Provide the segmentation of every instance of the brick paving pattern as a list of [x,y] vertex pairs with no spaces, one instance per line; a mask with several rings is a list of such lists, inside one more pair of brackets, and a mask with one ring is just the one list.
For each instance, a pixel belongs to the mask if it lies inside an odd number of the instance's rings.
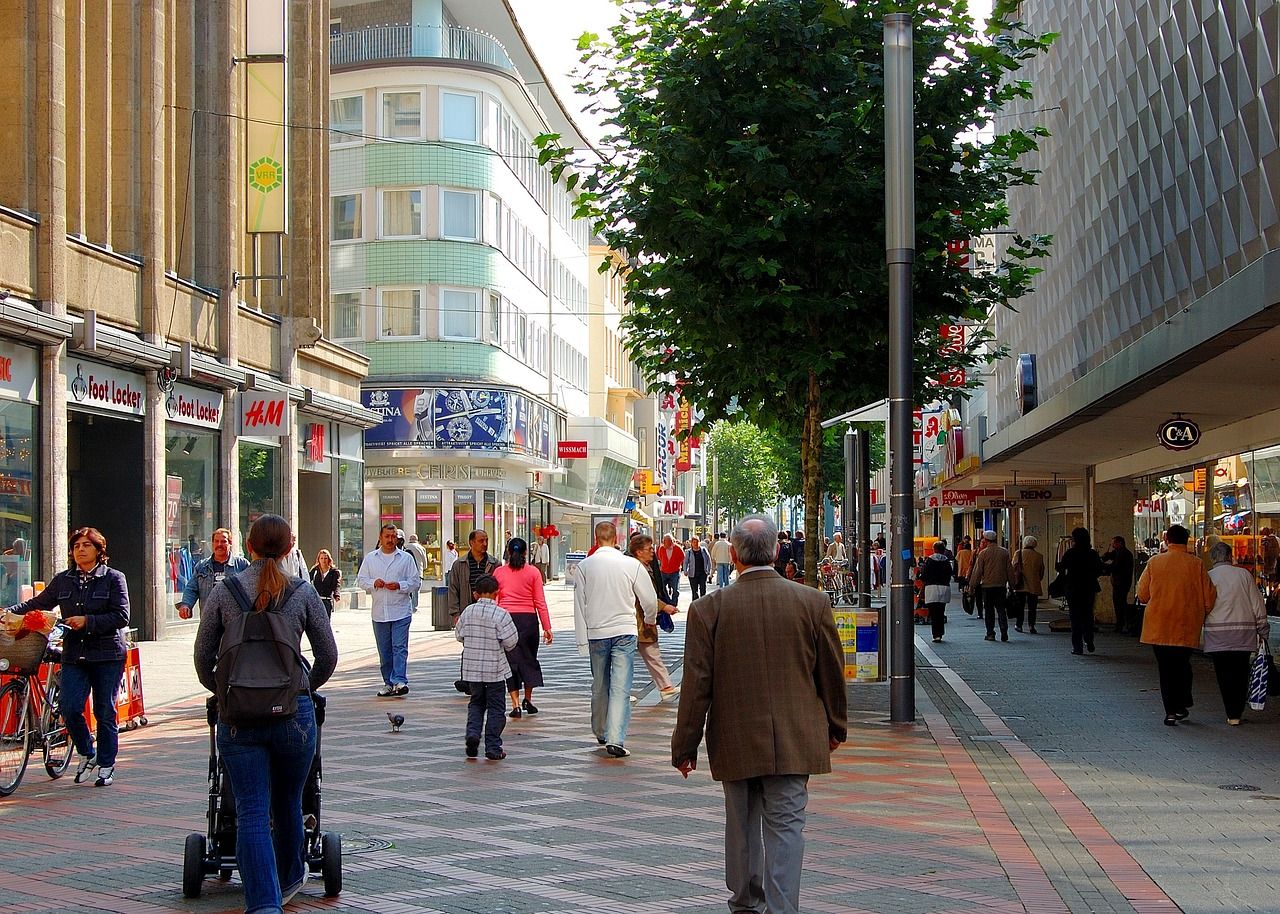
[[[721,793],[703,766],[686,782],[669,766],[668,740],[676,705],[659,702],[639,663],[628,760],[607,759],[589,731],[588,664],[573,648],[566,593],[553,591],[558,642],[542,651],[549,686],[534,697],[542,713],[507,724],[505,761],[466,760],[462,743],[466,699],[452,690],[458,647],[448,633],[415,632],[411,654],[412,693],[402,701],[376,700],[376,667],[358,613],[338,614],[343,661],[327,689],[331,711],[324,733],[324,828],[345,836],[344,891],[338,898],[324,899],[320,880],[312,880],[288,910],[409,914],[563,914],[614,910],[636,914],[705,914],[725,911]],[[889,725],[884,686],[853,686],[850,743],[835,754],[835,774],[812,779],[803,909],[818,914],[988,914],[1177,910],[1046,762],[1030,750],[948,664],[949,643],[936,652],[921,644],[920,724]],[[176,678],[190,647],[152,648],[154,693],[167,696],[149,708],[153,725],[123,736],[120,775],[111,789],[49,781],[37,765],[14,797],[0,801],[0,830],[7,860],[0,876],[0,909],[9,912],[230,912],[242,910],[239,883],[205,880],[202,898],[188,901],[179,893],[184,835],[203,829],[208,741],[200,696]],[[678,680],[681,626],[664,640],[664,653]],[[388,709],[407,717],[402,733],[390,733]]]

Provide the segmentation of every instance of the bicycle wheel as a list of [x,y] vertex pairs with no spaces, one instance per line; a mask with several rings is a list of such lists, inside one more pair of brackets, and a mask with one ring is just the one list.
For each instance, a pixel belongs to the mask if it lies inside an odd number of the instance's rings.
[[26,680],[18,677],[6,684],[0,691],[0,797],[11,795],[21,782],[26,769],[32,736],[28,720],[27,698],[28,692]]
[[43,756],[45,769],[49,777],[56,779],[63,775],[69,767],[73,751],[73,745],[60,709],[60,671],[53,673],[46,694],[46,699],[40,720],[40,726],[43,737]]

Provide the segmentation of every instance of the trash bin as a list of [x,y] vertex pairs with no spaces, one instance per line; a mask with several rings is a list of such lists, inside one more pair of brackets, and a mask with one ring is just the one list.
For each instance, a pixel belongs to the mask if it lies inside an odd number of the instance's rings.
[[437,631],[446,631],[452,629],[452,622],[448,609],[448,588],[444,586],[432,587],[432,599],[431,604],[433,629]]

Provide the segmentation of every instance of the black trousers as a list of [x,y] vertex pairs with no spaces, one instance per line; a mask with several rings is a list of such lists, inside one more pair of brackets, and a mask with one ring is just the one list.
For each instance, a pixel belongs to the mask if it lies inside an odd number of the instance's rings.
[[1082,594],[1069,594],[1067,598],[1069,618],[1071,627],[1072,650],[1078,653],[1083,651],[1085,645],[1092,647],[1094,640],[1094,606],[1096,594],[1091,592]]
[[946,604],[942,603],[927,603],[926,606],[929,612],[929,616],[932,630],[932,637],[936,639],[943,637],[945,629],[945,622],[944,624]]
[[691,599],[695,600],[706,595],[707,578],[705,575],[700,577],[690,576],[689,581],[691,592]]
[[1230,719],[1240,719],[1247,703],[1251,670],[1251,651],[1216,651],[1207,654],[1212,660],[1226,715]]
[[1132,612],[1128,601],[1128,597],[1131,581],[1120,581],[1112,580],[1112,598],[1116,619],[1115,632],[1124,632],[1130,629],[1132,622],[1131,616]]
[[980,587],[979,592],[987,633],[993,634],[997,619],[1002,636],[1008,633],[1008,623],[1006,601],[1007,587],[1003,585],[999,587]]
[[1159,645],[1152,645],[1158,668],[1161,695],[1167,716],[1189,709],[1193,704],[1192,689],[1192,670],[1190,660],[1193,649],[1188,647]]

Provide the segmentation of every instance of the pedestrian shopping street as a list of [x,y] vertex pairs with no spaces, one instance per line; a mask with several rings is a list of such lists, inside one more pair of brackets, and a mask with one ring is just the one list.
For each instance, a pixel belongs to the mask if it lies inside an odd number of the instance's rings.
[[[812,779],[802,908],[820,914],[1275,911],[1280,863],[1273,850],[1280,779],[1267,761],[1279,724],[1273,707],[1228,732],[1208,664],[1196,661],[1196,705],[1184,726],[1162,727],[1153,662],[1133,638],[1101,633],[1096,655],[1072,657],[1067,634],[1011,635],[1011,643],[983,642],[983,626],[952,604],[944,643],[917,638],[917,724],[888,725],[886,686],[851,684],[849,742],[834,754],[834,774]],[[702,766],[685,782],[670,765],[668,742],[676,705],[658,703],[639,662],[628,760],[608,759],[589,730],[589,669],[572,645],[571,590],[548,589],[558,639],[542,652],[548,685],[535,696],[540,714],[508,723],[505,762],[467,761],[462,752],[466,700],[453,690],[458,646],[450,633],[430,631],[428,613],[418,613],[411,648],[411,694],[403,700],[381,700],[367,615],[346,609],[334,616],[342,660],[327,690],[322,829],[343,833],[345,887],[339,898],[324,898],[320,879],[312,879],[288,910],[407,914],[625,912],[629,914],[708,914],[725,911],[721,793]],[[205,880],[200,899],[185,900],[180,889],[184,837],[204,827],[208,736],[187,643],[166,640],[142,646],[150,725],[124,735],[116,783],[104,789],[47,779],[36,758],[23,783],[0,807],[6,864],[0,872],[0,909],[13,912],[233,913],[242,909],[239,881]],[[663,651],[678,681],[684,617],[678,615],[676,633],[664,636]],[[387,711],[405,715],[402,733],[390,733]],[[1257,791],[1218,789],[1246,783]]]

